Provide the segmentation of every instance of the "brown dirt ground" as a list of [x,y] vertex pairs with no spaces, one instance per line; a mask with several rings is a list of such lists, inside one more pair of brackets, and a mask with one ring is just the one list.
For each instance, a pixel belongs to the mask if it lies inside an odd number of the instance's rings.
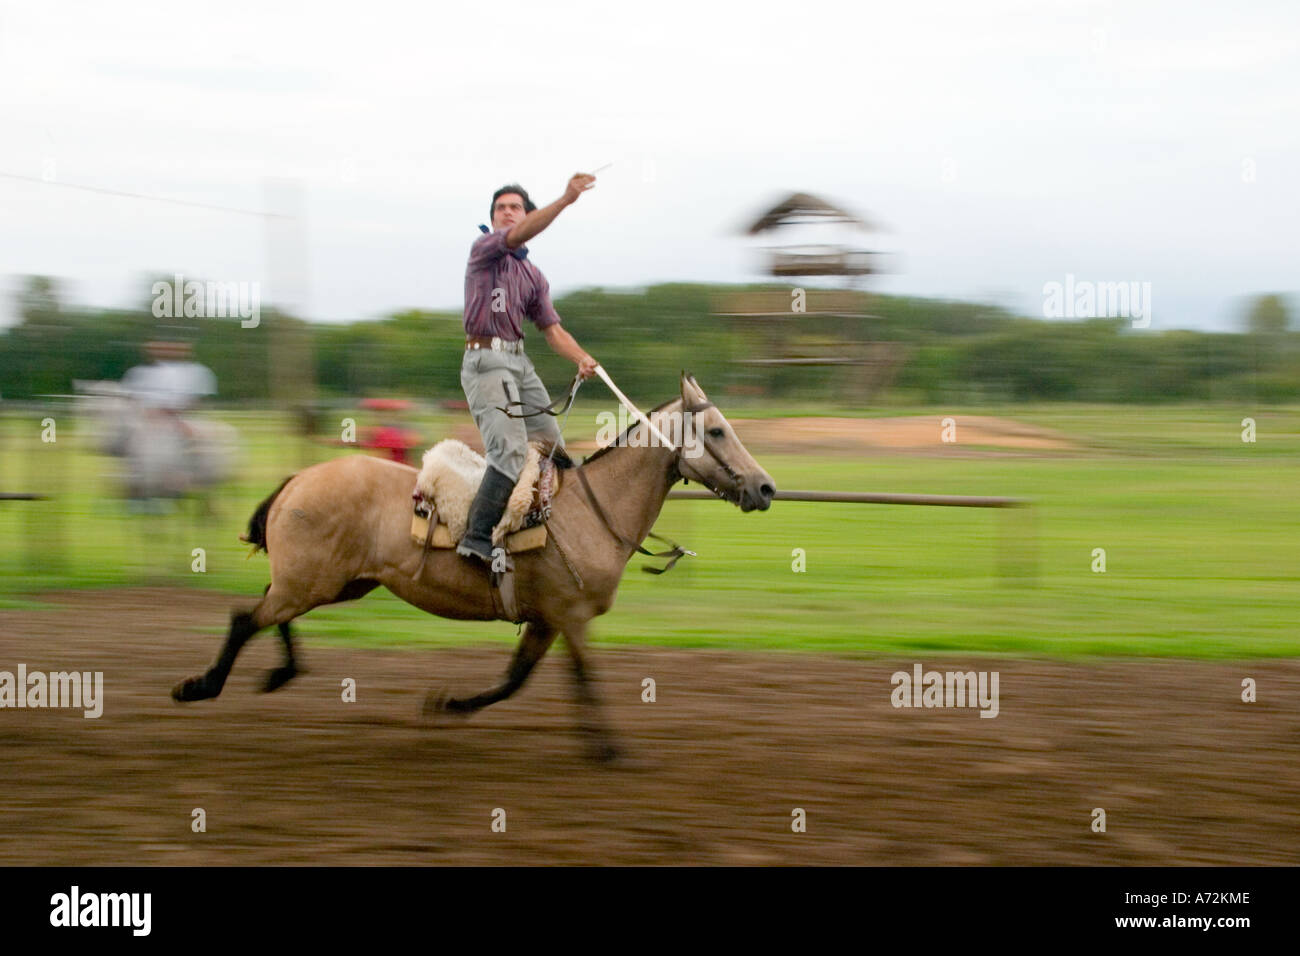
[[[308,674],[270,696],[251,692],[260,672],[279,661],[276,635],[264,633],[246,650],[220,700],[180,706],[167,697],[172,683],[207,666],[219,639],[201,631],[225,619],[232,599],[202,591],[142,590],[53,594],[58,610],[0,610],[0,670],[104,670],[107,704],[98,721],[69,710],[0,710],[0,863],[7,864],[1265,864],[1300,863],[1300,662],[1109,662],[1093,665],[1007,660],[921,660],[927,667],[1000,670],[1001,714],[984,720],[973,710],[894,710],[889,675],[913,661],[600,647],[592,653],[610,718],[637,764],[613,770],[582,758],[563,647],[557,647],[519,695],[460,725],[429,726],[418,715],[428,689],[477,690],[494,682],[509,657],[506,648],[364,651],[312,644],[310,615],[300,625]],[[1237,696],[1243,675],[1258,680],[1261,701],[1244,705]],[[359,702],[341,703],[342,678],[357,679]],[[1092,808],[1107,809],[1108,832],[1089,831]],[[658,702],[641,703],[641,679],[657,680]],[[807,810],[807,833],[790,831],[795,806]],[[194,807],[207,810],[207,833],[192,833]],[[490,832],[490,814],[506,809],[507,832]]]
[[875,450],[940,451],[960,450],[978,446],[1035,451],[1073,449],[1074,445],[1065,436],[1047,429],[1012,420],[986,416],[963,416],[955,416],[954,442],[943,443],[942,418],[935,416],[911,416],[880,418],[852,418],[818,417],[748,420],[737,420],[732,422],[748,447],[777,446],[800,449],[844,449],[859,453]]
[[[989,416],[956,416],[955,442],[942,442],[942,419],[934,416],[902,416],[882,418],[813,417],[770,419],[731,419],[733,425],[750,451],[792,451],[847,452],[855,455],[904,451],[911,453],[941,453],[965,456],[989,454],[991,449],[1024,452],[1072,451],[1077,446],[1064,434],[1017,421]],[[476,427],[468,424],[454,427],[450,435],[481,451],[482,445]],[[596,442],[577,439],[566,443],[573,453],[589,453],[597,447]]]

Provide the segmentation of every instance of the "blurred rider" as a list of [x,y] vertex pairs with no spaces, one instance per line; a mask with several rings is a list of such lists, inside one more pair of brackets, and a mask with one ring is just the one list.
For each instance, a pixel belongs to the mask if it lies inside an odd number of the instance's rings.
[[189,343],[178,341],[152,341],[145,344],[145,350],[152,363],[134,367],[127,372],[121,384],[150,420],[163,427],[172,429],[186,438],[192,437],[192,431],[182,415],[194,409],[202,398],[216,394],[216,378],[209,368],[193,360]]

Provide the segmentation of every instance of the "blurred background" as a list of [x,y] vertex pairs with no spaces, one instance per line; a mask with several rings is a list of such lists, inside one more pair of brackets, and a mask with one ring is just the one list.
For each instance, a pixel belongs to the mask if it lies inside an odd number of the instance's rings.
[[[1291,227],[1297,208],[1295,109],[1294,9],[1265,3],[1221,17],[1172,4],[936,5],[855,12],[813,3],[792,23],[784,9],[657,8],[653,16],[519,5],[444,13],[377,3],[368,22],[332,15],[306,22],[287,4],[136,5],[126,13],[79,5],[3,3],[0,32],[6,135],[0,157],[0,300],[0,601],[53,588],[161,582],[255,594],[266,574],[234,541],[255,504],[287,474],[336,454],[378,454],[414,463],[440,437],[479,442],[459,387],[464,260],[496,187],[517,180],[545,205],[575,170],[603,168],[597,184],[530,246],[567,327],[643,408],[671,398],[681,368],[694,373],[785,489],[1005,495],[1036,499],[1034,534],[978,511],[790,504],[762,525],[780,556],[808,535],[834,559],[797,586],[824,618],[809,634],[770,626],[771,640],[836,645],[837,619],[853,620],[846,649],[932,639],[969,647],[965,621],[933,615],[936,576],[970,575],[1000,618],[987,632],[995,647],[1046,641],[1044,622],[1023,607],[1040,601],[1054,635],[1131,651],[1154,645],[1128,621],[1113,638],[1080,627],[1093,537],[1121,536],[1151,607],[1155,634],[1192,650],[1226,628],[1226,604],[1209,593],[1296,568],[1294,478],[1300,369]],[[788,561],[754,553],[757,523],[687,501],[669,502],[663,525],[710,540],[723,561],[681,566],[682,585],[790,588]],[[630,638],[735,641],[758,630],[719,609],[716,627],[681,626],[689,590],[658,604],[640,578],[628,585]],[[997,585],[997,548],[1021,536],[1036,546],[1036,592],[1010,595]],[[564,431],[577,453],[588,452],[613,396],[597,382],[584,386]],[[1232,611],[1232,626],[1271,646],[1296,640],[1269,602]],[[528,349],[554,395],[573,371],[533,333]],[[856,617],[886,594],[907,621],[860,627]],[[415,611],[372,597],[400,621],[393,639],[430,631]],[[369,632],[346,606],[319,613],[342,636]],[[459,641],[483,631],[453,624],[437,632]],[[1205,598],[1193,619],[1181,620],[1189,593]],[[143,522],[153,546],[133,546]]]
[[[496,187],[519,181],[539,206],[555,200],[571,174],[613,164],[530,248],[566,327],[643,409],[673,397],[680,370],[692,371],[781,489],[1017,496],[1034,504],[1014,512],[780,502],[768,514],[742,516],[717,501],[669,501],[658,528],[698,552],[663,579],[631,573],[598,638],[612,645],[875,655],[979,654],[1072,661],[1117,657],[1242,660],[1299,653],[1300,334],[1293,236],[1300,200],[1298,12],[1283,2],[1205,11],[1171,3],[932,3],[852,9],[826,3],[718,8],[669,3],[642,10],[509,3],[447,9],[378,2],[364,9],[244,3],[94,5],[0,1],[0,611],[14,649],[40,637],[54,595],[99,594],[87,616],[117,635],[157,626],[196,665],[215,649],[226,606],[261,593],[268,566],[236,540],[253,509],[286,475],[339,454],[373,454],[417,464],[424,449],[447,436],[481,447],[460,387],[464,261]],[[380,591],[360,603],[318,609],[300,623],[308,648],[506,646],[513,628],[434,620]],[[614,398],[596,381],[584,385],[564,428],[571,450],[586,455]],[[555,397],[574,371],[527,328],[530,354]],[[1166,860],[1165,850],[1133,845],[1122,862]]]
[[[516,179],[545,205],[575,170],[604,167],[596,186],[530,245],[566,326],[643,408],[670,397],[680,369],[694,372],[785,488],[1036,496],[1044,535],[1094,534],[1115,513],[1106,495],[1175,494],[1152,470],[1163,461],[1217,504],[1187,512],[1144,508],[1143,549],[1174,545],[1182,521],[1216,520],[1240,542],[1243,574],[1266,557],[1242,532],[1289,534],[1296,514],[1276,493],[1290,482],[1300,395],[1300,346],[1289,230],[1297,205],[1295,130],[1286,121],[1300,89],[1284,4],[1237,10],[1228,22],[1169,4],[990,5],[977,12],[957,3],[849,14],[814,3],[793,24],[779,7],[730,12],[668,6],[650,16],[582,11],[581,21],[522,5],[441,13],[379,3],[369,25],[331,14],[306,23],[287,5],[134,5],[126,14],[92,7],[3,3],[0,36],[7,135],[0,163],[0,300],[0,592],[162,580],[246,593],[265,570],[234,558],[246,514],[283,476],[335,454],[373,453],[411,462],[443,436],[479,443],[459,385],[464,260],[495,187]],[[848,560],[863,533],[901,535],[885,572],[920,586],[941,566],[986,574],[1005,522],[977,512],[789,505],[792,534],[833,527],[823,544]],[[672,502],[664,520],[747,554],[752,526],[695,502]],[[614,398],[598,382],[584,386],[565,433],[585,453]],[[534,334],[529,352],[555,395],[573,371]],[[1043,541],[1041,585],[1076,562]],[[675,634],[674,613],[646,609],[645,630]],[[852,615],[869,593],[819,596]],[[130,547],[139,521],[166,547]],[[908,627],[866,640],[906,640]],[[1259,513],[1231,515],[1258,497]]]

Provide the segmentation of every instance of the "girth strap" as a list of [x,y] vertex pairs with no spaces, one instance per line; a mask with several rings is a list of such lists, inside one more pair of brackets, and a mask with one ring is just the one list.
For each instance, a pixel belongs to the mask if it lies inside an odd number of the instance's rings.
[[490,591],[495,611],[499,617],[515,623],[520,623],[521,619],[515,594],[515,580],[513,568],[504,572],[490,571]]
[[429,514],[428,527],[422,549],[421,560],[412,578],[418,581],[422,575],[432,548],[432,540],[438,520],[438,514],[435,506],[430,502],[429,507]]

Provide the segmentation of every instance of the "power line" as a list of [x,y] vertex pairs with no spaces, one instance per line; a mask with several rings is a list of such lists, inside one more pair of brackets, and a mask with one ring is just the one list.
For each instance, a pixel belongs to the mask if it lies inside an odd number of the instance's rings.
[[268,218],[293,219],[289,215],[259,211],[137,193],[127,191],[49,180],[40,177],[28,176],[0,171],[0,178],[4,178],[50,186],[54,186],[120,197],[140,199],[169,204]]

